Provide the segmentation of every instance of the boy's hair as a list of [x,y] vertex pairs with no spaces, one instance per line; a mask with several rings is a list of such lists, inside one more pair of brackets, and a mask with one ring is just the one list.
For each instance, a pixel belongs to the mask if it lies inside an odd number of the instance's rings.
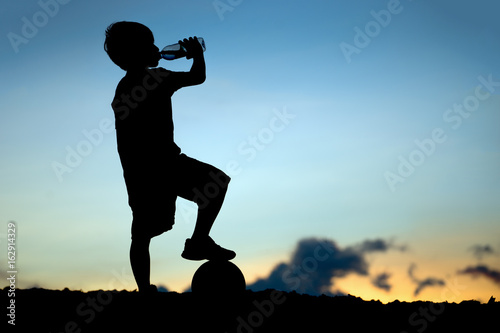
[[127,71],[130,65],[136,64],[141,61],[142,57],[141,55],[145,47],[154,43],[154,39],[153,34],[150,29],[142,24],[135,22],[122,21],[113,23],[106,28],[105,35],[104,50],[106,51],[112,61],[122,69]]

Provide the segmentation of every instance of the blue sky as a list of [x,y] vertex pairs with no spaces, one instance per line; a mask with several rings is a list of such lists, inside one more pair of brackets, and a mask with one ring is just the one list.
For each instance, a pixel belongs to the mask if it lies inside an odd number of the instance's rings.
[[[173,97],[175,140],[186,154],[225,170],[233,177],[225,204],[212,232],[216,241],[238,252],[236,260],[249,282],[267,275],[279,261],[288,260],[299,239],[322,236],[346,247],[370,239],[390,239],[410,249],[403,254],[380,254],[371,259],[371,273],[390,271],[395,287],[390,293],[372,288],[368,279],[356,284],[356,275],[337,282],[340,290],[371,299],[413,298],[408,266],[416,262],[422,275],[455,277],[458,270],[477,263],[468,249],[479,244],[492,246],[494,254],[483,259],[490,269],[499,271],[500,223],[500,124],[499,5],[494,1],[226,1],[77,1],[54,1],[2,3],[0,88],[0,219],[5,226],[0,239],[4,244],[8,220],[18,223],[19,287],[94,289],[111,287],[134,289],[128,259],[131,216],[117,152],[114,131],[103,125],[114,119],[110,106],[116,84],[125,73],[111,62],[103,50],[104,30],[112,21],[138,21],[150,27],[160,48],[187,36],[203,36],[206,42],[207,80],[203,85],[179,90]],[[193,230],[195,206],[179,198],[176,227],[152,242],[152,281],[178,291],[185,290],[198,264],[180,259],[183,243]],[[498,282],[485,278],[459,277],[469,288],[460,297],[483,299],[498,291]],[[192,62],[182,59],[160,64],[171,70],[188,70]],[[71,168],[67,163],[68,151],[84,152]],[[437,300],[440,296],[438,287],[423,292],[420,297]],[[68,166],[71,172],[57,173],[53,164]],[[347,44],[356,49],[355,53],[344,53]],[[452,110],[464,103],[461,114]],[[94,143],[84,133],[94,133]]]

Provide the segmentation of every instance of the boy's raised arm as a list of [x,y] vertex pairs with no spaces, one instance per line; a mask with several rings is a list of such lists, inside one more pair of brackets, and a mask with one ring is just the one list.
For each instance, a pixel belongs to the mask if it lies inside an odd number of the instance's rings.
[[191,37],[188,39],[184,39],[183,41],[179,41],[179,44],[185,48],[187,52],[187,59],[193,59],[193,63],[191,68],[189,72],[183,73],[182,82],[181,86],[188,86],[200,84],[204,82],[206,78],[206,67],[202,47],[196,38]]

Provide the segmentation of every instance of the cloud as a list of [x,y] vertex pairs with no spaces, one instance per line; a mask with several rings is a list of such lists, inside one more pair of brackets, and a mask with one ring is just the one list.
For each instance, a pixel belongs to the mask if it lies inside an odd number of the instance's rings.
[[475,245],[470,248],[473,253],[474,256],[479,260],[480,260],[485,256],[495,254],[495,252],[491,246],[489,245]]
[[372,279],[372,284],[376,287],[380,289],[382,289],[388,292],[391,290],[392,286],[392,285],[389,284],[388,279],[390,278],[391,274],[387,273],[383,273],[379,274]]
[[376,252],[384,252],[394,247],[392,243],[382,240],[367,240],[360,244],[343,248],[337,245],[333,240],[310,238],[299,241],[295,250],[292,254],[289,262],[284,262],[277,264],[268,277],[260,279],[247,287],[255,291],[269,289],[276,289],[286,291],[293,291],[314,295],[332,295],[331,289],[334,284],[334,279],[353,273],[361,275],[368,275],[368,263],[365,258],[365,253]]
[[491,269],[484,265],[478,265],[474,267],[472,266],[468,267],[465,269],[458,272],[460,274],[470,274],[474,277],[483,276],[489,279],[495,283],[500,285],[500,271],[495,270]]
[[413,282],[417,284],[417,286],[414,292],[414,296],[418,296],[423,289],[427,287],[436,286],[443,286],[445,285],[445,281],[440,279],[429,277],[425,279],[421,280],[416,278],[413,273],[414,269],[415,270],[416,266],[415,264],[411,264],[409,268],[408,273]]
[[164,285],[162,284],[157,286],[157,290],[160,292],[169,292],[168,288]]
[[382,239],[377,239],[375,240],[367,240],[363,241],[360,245],[353,246],[356,248],[361,252],[369,253],[370,252],[384,252],[390,249],[395,249],[399,250],[403,252],[407,250],[405,246],[399,246],[392,243],[394,242],[384,240]]

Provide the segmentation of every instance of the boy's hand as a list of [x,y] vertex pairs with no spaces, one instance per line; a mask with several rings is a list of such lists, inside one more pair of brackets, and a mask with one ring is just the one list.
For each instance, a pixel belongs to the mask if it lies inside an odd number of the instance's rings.
[[203,49],[201,45],[196,38],[196,36],[194,37],[189,37],[189,39],[179,40],[179,44],[186,49],[187,54],[186,57],[188,59],[203,55]]

